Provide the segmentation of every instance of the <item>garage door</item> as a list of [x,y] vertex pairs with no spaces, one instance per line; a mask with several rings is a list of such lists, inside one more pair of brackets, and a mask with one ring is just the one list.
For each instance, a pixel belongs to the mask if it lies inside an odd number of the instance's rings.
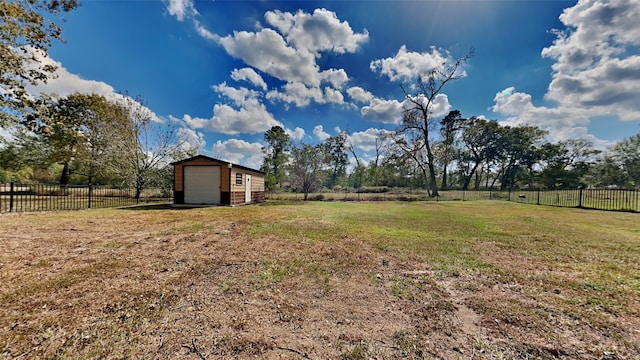
[[220,166],[184,166],[184,200],[186,204],[220,204],[221,200],[220,195],[220,191],[221,171]]

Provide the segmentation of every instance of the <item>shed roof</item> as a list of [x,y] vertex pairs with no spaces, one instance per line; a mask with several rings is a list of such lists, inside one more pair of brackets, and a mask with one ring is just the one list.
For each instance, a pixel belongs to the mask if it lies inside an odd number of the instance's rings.
[[264,172],[241,165],[218,159],[204,155],[197,155],[192,157],[171,163],[172,166],[183,164],[194,160],[201,159],[205,159],[222,163],[227,164],[231,164],[233,168],[234,167],[259,173],[264,174],[266,174]]

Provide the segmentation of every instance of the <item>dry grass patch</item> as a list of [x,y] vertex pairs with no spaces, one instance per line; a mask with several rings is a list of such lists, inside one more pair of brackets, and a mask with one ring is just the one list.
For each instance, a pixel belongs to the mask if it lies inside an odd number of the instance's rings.
[[629,359],[640,357],[640,222],[637,214],[596,212],[489,202],[429,203],[271,203],[260,206],[179,210],[108,210],[2,215],[0,223],[0,358],[216,358],[367,359],[371,358],[450,359],[542,358]]

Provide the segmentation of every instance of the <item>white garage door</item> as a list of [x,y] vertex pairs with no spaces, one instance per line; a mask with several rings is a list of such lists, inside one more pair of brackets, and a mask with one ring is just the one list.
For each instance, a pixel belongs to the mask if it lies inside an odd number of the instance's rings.
[[220,204],[221,200],[220,196],[221,192],[220,188],[221,172],[220,166],[184,166],[184,200],[186,204]]

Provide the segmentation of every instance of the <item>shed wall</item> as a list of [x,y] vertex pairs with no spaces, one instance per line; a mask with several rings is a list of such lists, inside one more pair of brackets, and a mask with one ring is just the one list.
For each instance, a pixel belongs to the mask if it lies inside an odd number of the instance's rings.
[[[195,158],[195,159],[174,165],[174,204],[184,204],[184,166],[207,166],[216,165],[221,166],[221,179],[220,183],[221,199],[221,204],[232,205],[236,205],[245,203],[246,175],[248,174],[252,176],[251,195],[251,202],[261,202],[265,200],[265,187],[264,174],[260,172],[238,167],[228,167],[228,163],[207,158]],[[242,178],[242,185],[236,185],[236,174],[241,174]]]

